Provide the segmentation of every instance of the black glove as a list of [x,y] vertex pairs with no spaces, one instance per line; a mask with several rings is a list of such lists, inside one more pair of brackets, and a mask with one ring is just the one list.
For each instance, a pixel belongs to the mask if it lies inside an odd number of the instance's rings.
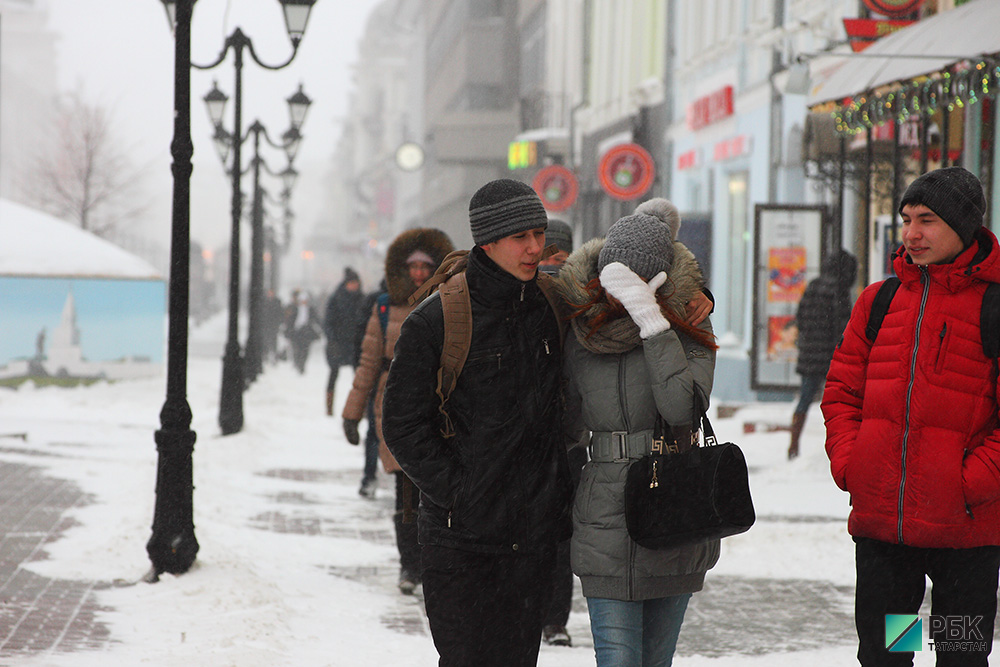
[[344,433],[348,442],[353,445],[358,445],[360,441],[358,428],[359,420],[345,418],[343,421],[343,427]]

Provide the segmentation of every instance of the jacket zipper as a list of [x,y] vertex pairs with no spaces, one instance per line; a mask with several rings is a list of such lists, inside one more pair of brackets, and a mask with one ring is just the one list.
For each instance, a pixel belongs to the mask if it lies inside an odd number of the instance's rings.
[[[618,390],[619,404],[622,414],[624,429],[627,434],[631,429],[629,422],[626,396],[625,393],[626,367],[624,354],[618,354]],[[636,546],[633,540],[629,537],[629,544],[628,559],[626,571],[626,586],[630,600],[635,598],[634,583],[634,571]]]
[[925,267],[921,267],[921,280],[923,287],[916,325],[915,338],[910,363],[910,376],[907,384],[905,413],[901,457],[901,477],[899,487],[897,510],[898,514],[897,529],[897,539],[899,544],[904,544],[903,537],[903,510],[906,476],[906,461],[908,438],[910,427],[909,419],[917,353],[919,348],[921,326],[929,293],[930,281]]

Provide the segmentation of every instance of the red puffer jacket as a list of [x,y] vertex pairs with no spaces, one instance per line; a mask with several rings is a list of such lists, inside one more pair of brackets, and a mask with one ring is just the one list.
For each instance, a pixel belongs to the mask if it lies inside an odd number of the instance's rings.
[[993,361],[984,356],[980,333],[980,305],[988,282],[1000,282],[1000,253],[996,236],[982,228],[973,244],[950,264],[922,267],[912,264],[903,252],[894,257],[894,269],[902,284],[893,299],[874,344],[866,338],[865,329],[878,284],[868,285],[855,305],[843,339],[832,360],[822,404],[827,430],[826,448],[836,484],[851,494],[852,509],[848,527],[852,535],[918,547],[961,548],[1000,544],[1000,436],[997,399],[998,385]]

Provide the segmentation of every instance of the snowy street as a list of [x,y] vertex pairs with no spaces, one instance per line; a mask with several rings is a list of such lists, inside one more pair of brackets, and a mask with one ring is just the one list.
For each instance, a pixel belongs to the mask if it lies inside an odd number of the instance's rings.
[[[434,665],[437,659],[418,596],[403,597],[396,588],[398,566],[392,526],[393,480],[380,471],[380,488],[374,501],[358,496],[363,451],[344,440],[339,413],[352,379],[349,369],[340,371],[333,419],[322,413],[327,369],[320,345],[314,345],[305,376],[297,374],[289,362],[270,367],[244,395],[245,429],[223,438],[216,423],[221,362],[221,320],[193,332],[187,391],[194,416],[195,532],[201,548],[192,570],[181,576],[164,575],[156,585],[138,582],[150,565],[145,550],[153,514],[156,460],[153,435],[165,394],[164,378],[106,383],[72,389],[24,387],[0,392],[0,665]],[[713,422],[720,437],[741,444],[749,462],[758,522],[748,533],[725,539],[720,563],[708,575],[705,590],[693,597],[682,631],[675,666],[854,665],[853,592],[853,544],[846,532],[847,498],[829,479],[818,404],[809,415],[800,459],[786,462],[787,432],[743,432],[743,422],[786,422],[791,404],[754,404]],[[573,648],[542,646],[538,665],[553,667],[594,664],[586,605],[577,586],[569,627]],[[933,653],[917,653],[917,665],[933,665]]]

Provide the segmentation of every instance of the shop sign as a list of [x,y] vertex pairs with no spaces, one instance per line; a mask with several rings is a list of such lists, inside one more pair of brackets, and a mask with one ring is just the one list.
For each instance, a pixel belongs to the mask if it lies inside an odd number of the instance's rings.
[[751,151],[751,138],[747,135],[736,135],[716,143],[713,150],[713,157],[714,161],[719,162],[729,160],[738,157],[749,155]]
[[861,52],[880,38],[897,31],[915,22],[911,20],[886,20],[851,18],[843,18],[845,30],[854,52]]
[[508,149],[508,168],[512,170],[531,167],[537,165],[537,142],[533,141],[517,141],[509,143]]
[[733,86],[725,86],[719,90],[697,99],[689,106],[687,114],[687,122],[690,129],[697,130],[730,116],[734,114],[733,97]]
[[544,208],[549,211],[557,212],[565,210],[574,204],[578,193],[578,180],[570,170],[561,165],[550,165],[540,170],[533,179],[532,186],[542,201]]
[[699,151],[696,149],[691,149],[679,155],[677,159],[676,168],[678,171],[682,171],[700,166]]
[[924,0],[864,0],[864,3],[871,11],[891,17],[897,17],[906,15],[915,12],[922,5]]
[[655,174],[655,164],[649,153],[638,144],[631,143],[617,145],[606,152],[600,161],[598,177],[603,188],[613,198],[623,201],[632,200],[646,193],[652,185]]

